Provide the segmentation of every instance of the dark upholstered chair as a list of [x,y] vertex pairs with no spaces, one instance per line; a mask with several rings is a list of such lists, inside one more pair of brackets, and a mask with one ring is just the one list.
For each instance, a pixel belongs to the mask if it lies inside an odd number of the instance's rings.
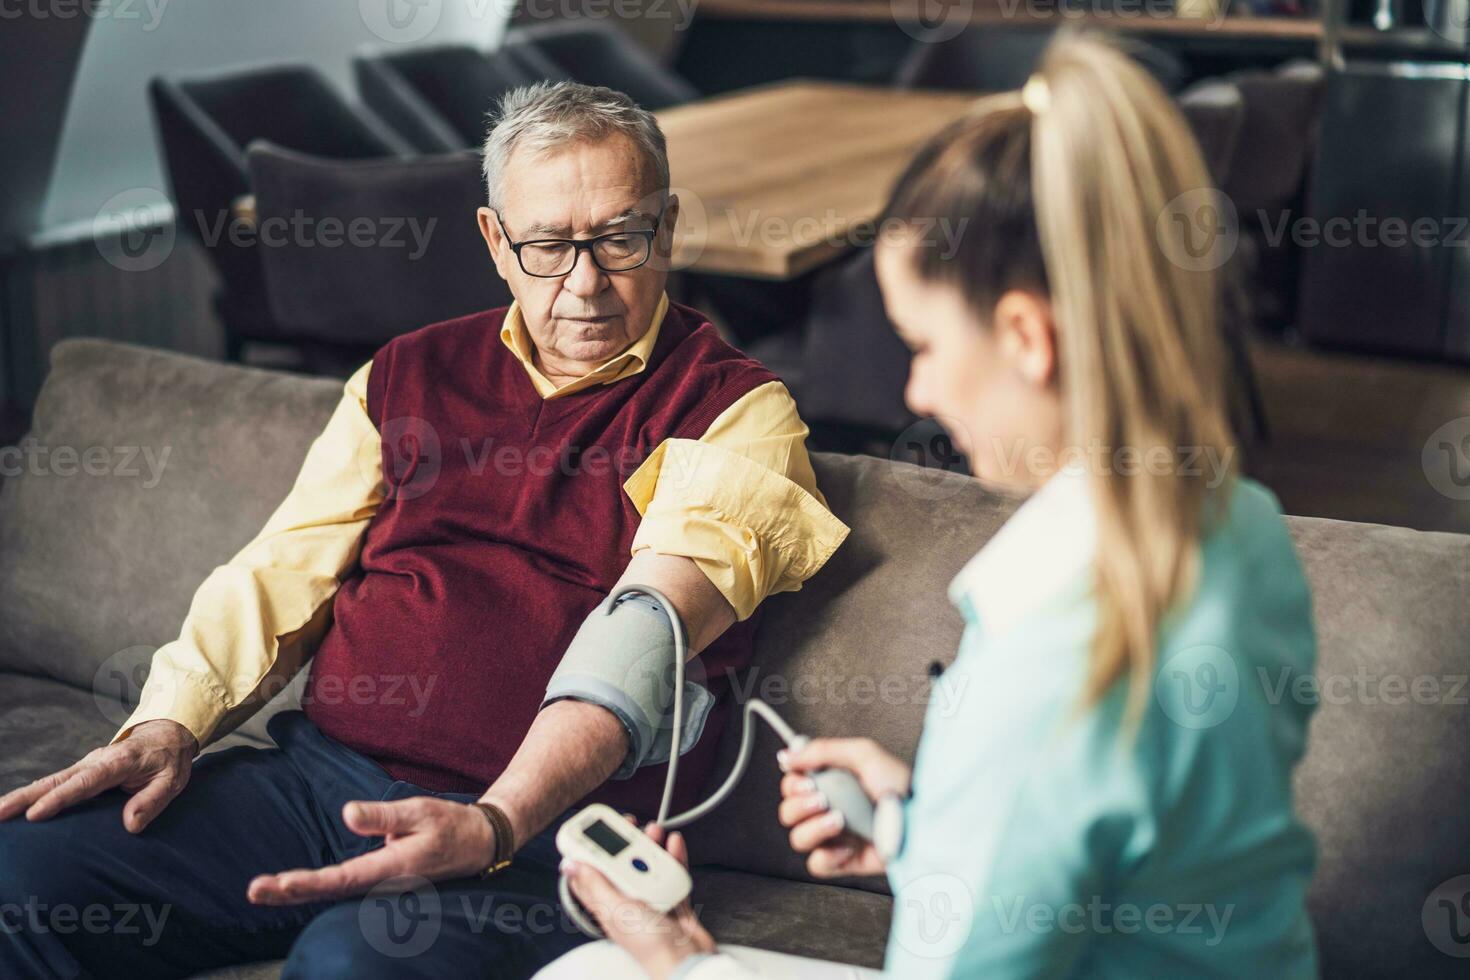
[[1320,64],[1294,60],[1272,71],[1242,71],[1224,77],[1240,91],[1246,107],[1241,132],[1223,188],[1236,207],[1240,229],[1240,257],[1248,272],[1257,323],[1275,331],[1290,326],[1295,319],[1301,254],[1288,235],[1275,240],[1268,232],[1288,216],[1301,213],[1320,121],[1326,80]]
[[254,139],[263,139],[310,154],[343,159],[390,157],[410,152],[407,144],[384,124],[346,102],[317,70],[304,65],[275,65],[188,78],[154,78],[148,89],[181,230],[203,243],[223,279],[215,306],[224,322],[230,359],[238,359],[244,341],[290,341],[271,321],[266,309],[258,256],[252,244],[237,244],[228,233],[233,203],[249,191],[244,148]]
[[[476,209],[485,202],[479,155],[464,151],[409,160],[336,161],[313,157],[258,142],[249,147],[248,165],[262,231],[260,251],[272,319],[305,347],[309,366],[322,373],[345,373],[358,365],[393,336],[439,321],[508,304],[512,297],[493,267],[476,222]],[[304,231],[279,236],[268,230],[297,219]]]
[[1235,155],[1245,116],[1245,102],[1238,88],[1222,80],[1208,79],[1191,86],[1179,94],[1177,101],[1199,144],[1209,170],[1217,186],[1223,186],[1228,178]]
[[601,20],[582,18],[518,28],[509,33],[505,47],[530,70],[538,66],[538,54],[553,63],[570,77],[587,84],[605,86],[624,92],[642,107],[655,111],[698,98],[698,93],[689,82],[658,63],[653,56],[623,32]]
[[[1019,89],[1034,70],[1055,32],[1049,28],[997,27],[970,27],[954,37],[916,40],[909,55],[899,67],[894,80],[899,87],[994,92]],[[1125,39],[1126,50],[1148,70],[1170,92],[1177,90],[1187,75],[1185,66],[1171,53],[1135,39]]]
[[1325,74],[1320,64],[1294,60],[1272,71],[1243,71],[1223,78],[1240,92],[1245,106],[1241,134],[1224,188],[1240,210],[1277,209],[1287,205],[1299,196],[1310,163],[1325,90]]
[[871,248],[865,248],[823,269],[816,277],[804,333],[795,350],[789,339],[767,341],[752,347],[752,353],[767,360],[793,391],[804,417],[819,431],[831,436],[842,449],[855,448],[845,437],[890,437],[916,420],[902,400],[910,356],[884,313]]
[[539,48],[531,37],[524,31],[511,31],[502,41],[495,53],[504,57],[517,66],[523,75],[536,79],[554,81],[572,79],[573,75]]
[[365,103],[423,153],[442,153],[481,145],[486,137],[495,103],[510,89],[560,75],[544,75],[530,68],[524,53],[509,51],[485,52],[471,46],[445,45],[399,51],[366,53],[354,59],[354,72]]

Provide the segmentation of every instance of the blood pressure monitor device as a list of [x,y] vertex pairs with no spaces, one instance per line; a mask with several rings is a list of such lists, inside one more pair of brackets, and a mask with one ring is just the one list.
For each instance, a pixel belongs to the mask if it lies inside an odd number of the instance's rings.
[[[561,855],[594,866],[627,895],[665,913],[684,900],[693,886],[687,871],[678,860],[607,805],[593,803],[565,822],[555,838]],[[876,809],[854,774],[844,769],[823,769],[810,774],[817,790],[825,799],[829,809],[844,814],[844,830],[873,843],[885,860],[897,852],[902,838],[902,803],[895,797],[885,797]],[[747,769],[755,740],[751,716],[758,713],[791,750],[809,741],[794,731],[770,706],[754,697],[744,702],[742,738],[737,759],[727,779],[706,801],[679,815],[669,815],[678,762],[679,750],[670,750],[663,795],[656,823],[671,831],[700,819],[726,800]],[[615,591],[604,606],[611,610],[625,593],[638,592],[660,605],[672,625],[673,692],[683,692],[687,637],[672,603],[654,588],[629,584]],[[575,923],[589,935],[600,939],[602,934],[576,904],[564,875],[558,884],[562,904]],[[672,697],[671,745],[682,746],[683,697],[679,693]],[[646,646],[636,652],[640,659],[648,657]]]
[[555,843],[563,856],[596,868],[623,893],[644,903],[660,913],[668,912],[688,897],[693,883],[686,868],[666,850],[610,807],[593,803],[565,822],[558,831]]

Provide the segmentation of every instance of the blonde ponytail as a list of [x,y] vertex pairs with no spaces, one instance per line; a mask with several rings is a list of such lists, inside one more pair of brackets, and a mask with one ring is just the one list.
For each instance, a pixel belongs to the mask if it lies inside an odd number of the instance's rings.
[[1195,583],[1207,488],[1204,475],[1181,472],[1177,463],[1192,450],[1224,452],[1232,441],[1225,402],[1218,277],[1212,269],[1185,268],[1158,241],[1159,220],[1180,196],[1210,184],[1201,153],[1184,119],[1151,76],[1107,44],[1064,38],[1050,47],[1038,74],[1049,94],[1044,111],[1032,114],[1032,165],[1037,223],[1045,264],[1054,274],[1050,296],[1057,326],[1070,441],[1074,444],[1131,447],[1144,455],[1162,446],[1176,465],[1162,473],[1149,466],[1125,476],[1108,466],[1090,476],[1099,529],[1096,569],[1099,621],[1087,690],[1089,700],[1097,699],[1124,674],[1130,676],[1129,714],[1137,718],[1149,694],[1158,624]]
[[1220,323],[1220,286],[1215,271],[1172,261],[1156,234],[1161,218],[1180,196],[1209,188],[1207,170],[1187,124],[1159,85],[1124,53],[1098,40],[1066,35],[1053,43],[1025,91],[980,101],[974,114],[931,144],[900,181],[889,210],[892,216],[972,215],[970,238],[994,238],[996,217],[1009,221],[1010,239],[964,243],[948,264],[930,254],[914,256],[919,275],[956,284],[983,317],[1008,288],[1035,288],[1049,296],[1056,326],[1068,446],[1103,447],[1110,462],[1125,448],[1144,458],[1162,446],[1173,463],[1165,473],[1152,466],[1090,468],[1090,488],[1098,516],[1096,591],[1099,618],[1084,698],[1091,705],[1126,675],[1129,716],[1137,720],[1150,694],[1159,623],[1194,588],[1209,493],[1206,474],[1181,468],[1180,460],[1195,453],[1228,463],[1235,457],[1227,412]]

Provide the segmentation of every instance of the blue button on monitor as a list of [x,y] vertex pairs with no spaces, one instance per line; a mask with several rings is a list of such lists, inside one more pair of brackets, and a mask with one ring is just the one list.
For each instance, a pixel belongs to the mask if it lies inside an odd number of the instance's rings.
[[644,860],[640,858],[634,858],[632,862],[633,867],[640,872],[644,872],[648,871],[648,866]]

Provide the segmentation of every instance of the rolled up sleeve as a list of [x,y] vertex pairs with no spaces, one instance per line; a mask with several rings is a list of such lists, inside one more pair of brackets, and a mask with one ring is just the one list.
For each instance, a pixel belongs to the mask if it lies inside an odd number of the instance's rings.
[[830,510],[818,487],[804,441],[808,432],[785,385],[774,381],[747,394],[717,418],[701,439],[670,439],[659,445],[623,486],[642,517],[631,548],[691,558],[730,603],[740,621],[746,620],[768,595],[796,590],[825,564],[850,531]]

